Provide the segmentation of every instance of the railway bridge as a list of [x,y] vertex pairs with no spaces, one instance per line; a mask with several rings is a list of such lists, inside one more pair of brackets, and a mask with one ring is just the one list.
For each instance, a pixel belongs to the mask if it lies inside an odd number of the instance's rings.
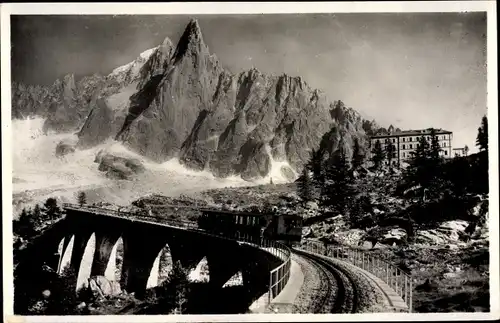
[[[30,266],[47,264],[60,270],[64,255],[69,253],[69,265],[78,275],[78,281],[86,280],[89,276],[104,276],[110,265],[112,253],[119,239],[123,242],[123,259],[120,282],[121,287],[130,293],[134,291],[137,297],[143,296],[155,262],[165,246],[169,247],[173,263],[179,260],[185,269],[193,269],[206,256],[209,274],[209,284],[215,288],[221,288],[234,274],[241,272],[244,286],[254,295],[265,293],[269,287],[269,273],[283,262],[278,255],[252,244],[211,234],[198,229],[195,223],[182,221],[159,223],[136,214],[120,212],[99,208],[65,204],[66,216],[46,230],[43,234],[34,241],[26,251],[23,258],[28,257]],[[86,254],[90,254],[90,261],[81,261]],[[81,266],[91,264],[86,273]],[[54,257],[61,245],[63,251]],[[72,240],[72,250],[68,249]]]

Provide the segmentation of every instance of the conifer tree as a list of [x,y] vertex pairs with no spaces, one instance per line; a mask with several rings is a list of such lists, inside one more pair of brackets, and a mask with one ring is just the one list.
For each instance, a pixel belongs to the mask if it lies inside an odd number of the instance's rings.
[[319,188],[323,186],[324,180],[323,157],[323,155],[320,149],[316,150],[312,150],[311,155],[310,161],[306,167],[313,173],[313,185]]
[[481,152],[482,151],[488,150],[488,121],[486,116],[483,116],[482,120],[481,127],[478,128],[478,134],[476,140],[476,146],[478,146]]
[[298,178],[297,182],[298,194],[302,199],[305,203],[312,200],[313,198],[313,186],[311,177],[309,171],[306,166],[305,168],[304,166],[301,176]]
[[61,211],[58,205],[57,204],[57,200],[54,198],[48,198],[44,204],[44,211],[46,215],[47,219],[52,220],[58,218],[60,215]]
[[376,141],[374,147],[374,148],[372,151],[372,161],[374,164],[374,168],[377,170],[381,168],[385,155],[380,142],[378,141]]
[[352,179],[349,173],[349,166],[344,151],[341,146],[333,155],[326,166],[325,173],[325,182],[321,192],[321,204],[322,208],[326,214],[331,214],[333,212],[345,214],[346,209],[350,198],[354,193],[352,186]]
[[81,191],[80,191],[77,196],[78,202],[79,205],[82,206],[87,203],[87,200],[85,192]]
[[13,221],[13,232],[24,239],[28,239],[35,235],[35,225],[36,227],[35,221],[32,210],[24,208],[18,218],[18,219]]
[[359,168],[363,163],[365,157],[361,150],[360,143],[359,145],[359,141],[356,137],[354,140],[353,152],[352,159],[351,165],[352,163],[352,168],[355,170]]
[[423,196],[424,193],[428,186],[429,181],[429,177],[427,172],[429,152],[429,144],[423,134],[418,140],[418,142],[416,150],[411,152],[411,157],[409,161],[408,160],[409,166],[405,169],[404,183],[404,187],[409,188],[420,187],[418,196]]
[[436,134],[435,129],[431,129],[430,133],[431,139],[430,151],[429,153],[430,157],[433,162],[438,163],[442,160],[440,153],[442,151],[441,146],[440,146],[438,137]]
[[385,148],[385,154],[387,157],[387,159],[390,167],[392,165],[392,161],[394,157],[393,155],[396,150],[395,146],[390,142],[389,141]]

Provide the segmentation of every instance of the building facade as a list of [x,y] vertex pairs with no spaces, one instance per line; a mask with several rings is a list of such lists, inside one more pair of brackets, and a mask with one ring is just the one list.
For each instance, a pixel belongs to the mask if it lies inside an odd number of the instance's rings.
[[466,156],[466,154],[465,147],[461,148],[453,148],[452,151],[453,157],[462,157]]
[[[416,150],[421,136],[424,136],[430,146],[431,142],[431,129],[425,129],[421,130],[411,130],[401,131],[384,135],[376,135],[370,137],[370,153],[375,146],[376,142],[380,142],[382,148],[385,153],[387,145],[391,144],[395,147],[393,154],[391,163],[394,165],[401,165],[408,161],[412,156],[412,152]],[[452,132],[440,129],[435,129],[435,134],[438,138],[440,147],[441,147],[440,155],[446,158],[451,158],[455,156],[452,153],[452,144],[453,134]],[[387,157],[384,164],[388,165]]]

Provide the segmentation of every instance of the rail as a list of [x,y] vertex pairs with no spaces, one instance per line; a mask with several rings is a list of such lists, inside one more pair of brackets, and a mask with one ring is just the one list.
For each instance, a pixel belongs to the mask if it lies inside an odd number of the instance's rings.
[[185,229],[203,234],[225,239],[241,242],[263,249],[277,258],[282,260],[281,264],[271,270],[269,274],[269,280],[267,296],[267,306],[281,292],[290,278],[291,258],[291,250],[285,245],[279,242],[270,240],[252,235],[248,233],[236,231],[231,234],[226,234],[222,235],[219,233],[201,229],[196,222],[183,220],[159,218],[152,215],[148,215],[137,212],[128,212],[105,208],[87,205],[83,206],[69,203],[64,203],[62,208],[71,210],[82,211],[134,221]]
[[320,254],[348,262],[360,268],[369,272],[383,281],[397,293],[404,301],[408,307],[409,312],[412,312],[413,295],[412,294],[413,289],[412,276],[408,273],[379,256],[368,253],[361,249],[345,246],[338,246],[328,245],[322,242],[311,240],[304,240],[301,248],[312,253]]

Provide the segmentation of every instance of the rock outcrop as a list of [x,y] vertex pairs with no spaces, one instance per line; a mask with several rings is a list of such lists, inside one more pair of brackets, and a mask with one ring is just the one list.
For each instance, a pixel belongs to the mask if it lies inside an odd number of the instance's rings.
[[114,111],[110,109],[103,98],[99,98],[90,104],[91,110],[83,126],[78,134],[79,139],[77,144],[81,148],[86,148],[98,145],[110,138],[117,130],[117,122]]

